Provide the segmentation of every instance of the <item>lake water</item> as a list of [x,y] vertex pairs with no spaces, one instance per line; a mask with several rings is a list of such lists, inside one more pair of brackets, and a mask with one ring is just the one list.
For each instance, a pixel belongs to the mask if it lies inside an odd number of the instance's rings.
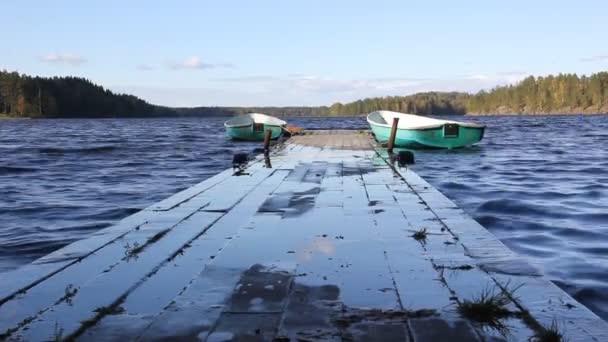
[[[233,152],[251,151],[260,144],[234,143],[225,138],[221,118],[179,118],[168,119],[0,120],[0,272],[11,270],[96,231],[109,226],[118,220],[209,177],[230,166]],[[540,266],[557,284],[602,317],[608,320],[608,116],[491,116],[471,119],[489,125],[482,144],[469,149],[417,151],[415,170],[496,235],[511,248]],[[307,128],[348,128],[365,129],[367,125],[364,118],[296,118],[289,122]]]

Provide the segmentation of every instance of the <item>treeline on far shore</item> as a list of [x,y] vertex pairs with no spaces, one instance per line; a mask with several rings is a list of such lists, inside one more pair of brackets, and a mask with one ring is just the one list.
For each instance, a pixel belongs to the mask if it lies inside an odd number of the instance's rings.
[[497,87],[489,91],[481,91],[470,97],[467,103],[467,113],[480,114],[550,114],[595,113],[608,113],[608,72],[601,72],[586,76],[579,76],[575,74],[560,74],[556,76],[551,75],[544,77],[528,77],[515,85]]
[[298,116],[356,116],[383,109],[425,115],[461,115],[466,114],[466,102],[470,95],[463,93],[449,92],[428,92],[405,96],[396,96],[364,99],[344,104],[336,103],[330,106],[302,107],[211,107],[177,108],[178,113],[185,115],[238,115],[253,112],[265,113],[270,115],[291,117]]
[[13,72],[0,71],[0,115],[18,117],[114,117],[118,114],[125,117],[138,116],[151,116],[174,115],[174,109],[153,105],[132,95],[116,94],[86,79],[74,77],[33,77]]
[[173,108],[153,105],[132,95],[114,93],[86,79],[74,77],[32,77],[14,72],[0,71],[0,117],[137,117],[160,116],[231,116],[254,112],[259,112],[277,116],[346,116],[361,115],[377,110],[389,110],[422,115],[505,114],[560,114],[583,113],[608,113],[608,72],[601,72],[587,76],[579,76],[575,74],[560,74],[556,76],[536,77],[531,76],[514,85],[503,86],[473,94],[458,92],[429,92],[410,95],[369,98],[347,103],[335,103],[330,106],[302,107],[211,107]]

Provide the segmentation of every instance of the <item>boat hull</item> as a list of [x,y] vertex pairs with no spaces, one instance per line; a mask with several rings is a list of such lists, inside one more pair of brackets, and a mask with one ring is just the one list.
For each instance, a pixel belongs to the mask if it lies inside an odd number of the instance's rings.
[[[444,133],[444,126],[425,129],[398,129],[396,135],[395,146],[399,147],[418,148],[428,147],[435,148],[457,148],[470,146],[482,140],[484,133],[484,127],[467,127],[458,125],[458,132],[457,136],[446,136]],[[370,123],[371,128],[377,140],[382,143],[387,143],[390,137],[391,128]]]
[[228,136],[232,139],[236,140],[255,141],[260,141],[264,140],[265,133],[267,130],[271,130],[271,139],[277,139],[281,136],[283,132],[283,128],[280,126],[272,125],[268,125],[264,124],[263,130],[255,130],[253,124],[247,126],[231,127],[226,127],[226,132]]

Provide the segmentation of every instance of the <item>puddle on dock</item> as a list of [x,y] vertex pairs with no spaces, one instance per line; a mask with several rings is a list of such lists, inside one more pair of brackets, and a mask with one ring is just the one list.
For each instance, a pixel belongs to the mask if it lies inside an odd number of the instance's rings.
[[320,183],[325,176],[334,176],[327,173],[328,169],[333,170],[340,164],[322,163],[300,163],[287,175],[283,184],[283,188],[289,188],[289,190],[278,191],[267,198],[257,211],[260,213],[277,213],[286,218],[299,216],[313,209],[315,205],[316,198],[321,192]]
[[276,213],[280,214],[284,217],[290,217],[299,216],[313,209],[315,204],[315,200],[321,189],[318,187],[314,187],[308,190],[279,193],[271,195],[262,205],[257,212],[264,213]]
[[296,166],[284,180],[292,182],[311,183],[320,184],[322,179],[325,175],[330,164],[325,162],[321,162],[317,163],[301,163]]
[[[414,185],[405,182],[381,160],[382,166],[367,158],[348,155],[342,163],[322,162],[301,162],[291,169],[283,165],[276,170],[251,171],[251,177],[230,178],[250,187],[246,195],[243,187],[235,186],[244,200],[217,204],[207,214],[231,216],[223,228],[231,226],[231,235],[211,230],[204,236],[218,249],[191,263],[202,268],[185,287],[169,286],[163,280],[149,286],[153,292],[166,291],[148,310],[144,304],[127,306],[129,298],[134,303],[142,298],[129,293],[121,311],[109,311],[83,335],[83,340],[113,333],[123,328],[121,339],[130,340],[129,333],[142,340],[161,340],[184,339],[215,341],[232,340],[407,340],[411,335],[421,340],[461,340],[500,339],[504,332],[484,332],[480,325],[459,315],[456,307],[463,299],[476,297],[481,287],[491,282],[488,276],[505,275],[537,276],[536,272],[521,260],[489,257],[500,255],[502,245],[483,244],[466,256],[462,247],[477,241],[467,237],[476,232],[473,226],[461,240],[444,229],[443,217],[431,210],[432,202],[444,214],[451,214],[452,204],[436,195],[422,181],[416,183],[416,174],[407,174]],[[121,283],[136,269],[131,266],[111,270]],[[461,219],[450,224],[469,229],[470,221]],[[152,235],[151,248],[169,237]],[[88,298],[73,300],[93,300],[102,292],[89,290]],[[91,288],[111,291],[106,282]],[[126,245],[127,255],[140,246]],[[520,337],[529,332],[524,326],[515,336]],[[178,251],[192,254],[193,247]],[[201,229],[196,221],[190,229]],[[134,260],[128,265],[141,264],[141,260]],[[514,318],[513,326],[522,323]],[[176,284],[184,284],[166,276]],[[203,195],[215,198],[215,193]]]
[[227,310],[231,312],[280,312],[286,303],[288,290],[294,275],[284,271],[276,271],[270,270],[261,265],[256,264],[242,274],[241,278],[238,282],[230,298]]
[[340,286],[329,284],[312,285],[302,283],[299,275],[280,270],[276,270],[257,264],[243,272],[234,289],[226,300],[225,308],[214,327],[207,336],[205,332],[196,331],[198,338],[206,336],[207,341],[234,340],[269,340],[274,339],[278,341],[297,340],[405,340],[408,332],[408,320],[434,317],[445,326],[452,325],[443,321],[434,310],[421,310],[413,312],[398,309],[388,310],[359,307],[350,307],[344,304]]

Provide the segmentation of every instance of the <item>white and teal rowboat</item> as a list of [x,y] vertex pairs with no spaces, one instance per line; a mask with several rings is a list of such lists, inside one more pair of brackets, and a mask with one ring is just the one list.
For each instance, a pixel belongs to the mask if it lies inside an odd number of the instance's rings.
[[394,117],[399,119],[395,141],[395,146],[400,147],[408,147],[412,148],[421,147],[446,148],[456,148],[469,146],[478,142],[483,138],[485,126],[480,124],[436,119],[410,114],[406,114],[388,111],[378,111],[370,113],[366,118],[377,140],[382,143],[388,142]]
[[231,138],[237,140],[243,140],[256,141],[263,140],[266,131],[271,129],[271,139],[278,139],[282,134],[286,127],[287,123],[284,121],[274,117],[258,113],[251,113],[245,115],[232,118],[224,123],[227,135]]

